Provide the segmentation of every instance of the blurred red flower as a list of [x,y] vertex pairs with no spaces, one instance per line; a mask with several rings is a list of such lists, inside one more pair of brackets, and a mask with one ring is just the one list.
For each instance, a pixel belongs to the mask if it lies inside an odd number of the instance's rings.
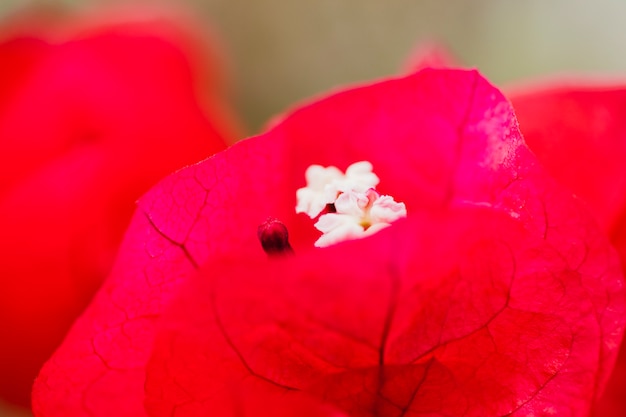
[[39,368],[61,341],[73,320],[84,308],[110,270],[115,253],[134,210],[136,199],[164,175],[224,148],[226,142],[235,139],[235,129],[222,102],[215,59],[207,54],[197,33],[183,32],[175,20],[139,14],[110,14],[106,18],[73,20],[45,16],[22,21],[4,29],[0,46],[0,245],[0,332],[3,341],[0,348],[0,397],[13,402],[29,404],[31,386]]
[[[142,198],[111,275],[37,379],[32,396],[36,416],[230,416],[397,416],[415,414],[434,416],[563,415],[586,416],[599,395],[615,359],[626,318],[621,269],[613,249],[580,203],[545,174],[522,140],[511,107],[502,94],[474,71],[426,70],[412,75],[342,92],[295,110],[263,135],[242,142],[201,163],[169,176]],[[369,238],[314,250],[315,231],[309,217],[295,214],[296,190],[304,185],[304,171],[312,164],[346,166],[360,160],[370,161],[381,180],[379,190],[406,203],[409,217]],[[257,239],[257,227],[269,216],[281,219],[289,229],[296,256],[268,260]]]

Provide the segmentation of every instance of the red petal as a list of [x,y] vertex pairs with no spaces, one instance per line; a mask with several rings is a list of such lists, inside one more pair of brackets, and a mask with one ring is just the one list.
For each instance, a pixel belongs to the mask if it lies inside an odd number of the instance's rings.
[[[221,121],[211,120],[200,107],[196,94],[197,79],[192,78],[188,57],[183,54],[190,42],[173,36],[175,25],[147,20],[141,23],[128,23],[99,27],[96,34],[72,34],[73,39],[55,44],[20,37],[0,45],[0,78],[13,86],[0,103],[0,249],[0,330],[4,342],[0,349],[0,397],[28,405],[32,382],[41,366],[60,342],[74,319],[85,307],[101,282],[109,272],[115,253],[134,210],[136,199],[165,174],[224,148],[224,137],[228,134]],[[23,71],[18,74],[7,70],[16,67]]]
[[[510,376],[521,361],[544,364],[564,358],[560,349],[547,360],[543,351],[534,347],[538,340],[561,347],[571,341],[572,369],[586,370],[582,381],[565,381],[570,373],[563,373],[547,382],[545,368],[531,370],[521,385],[506,386],[516,392],[501,403],[486,403],[496,395],[491,393],[478,401],[484,407],[508,411],[513,402],[522,407],[562,406],[564,398],[588,406],[613,359],[624,321],[620,311],[624,305],[619,269],[608,245],[569,195],[560,192],[536,165],[522,141],[508,101],[474,71],[429,71],[337,94],[297,110],[264,136],[242,142],[200,164],[169,177],[142,199],[115,270],[61,348],[43,369],[35,386],[34,407],[38,415],[142,416],[146,364],[155,336],[155,321],[199,266],[228,257],[256,265],[267,261],[256,236],[257,226],[271,215],[286,224],[296,253],[293,270],[302,271],[311,262],[335,264],[337,258],[307,253],[313,240],[311,220],[294,214],[296,189],[304,185],[304,171],[310,164],[335,165],[344,169],[354,161],[369,160],[381,179],[380,191],[406,203],[409,216],[445,212],[452,206],[484,206],[524,227],[525,241],[533,243],[515,250],[518,268],[533,279],[518,280],[523,312],[541,311],[551,307],[537,294],[539,277],[568,282],[566,303],[581,295],[583,312],[559,304],[559,323],[581,320],[580,338],[588,337],[594,355],[574,353],[574,341],[553,340],[544,319],[504,317],[505,346],[519,342],[512,360],[498,360]],[[471,330],[486,327],[481,321],[502,304],[501,287],[488,280],[459,294],[430,277],[431,289],[459,305],[449,320],[450,326],[433,321],[435,332],[459,338]],[[193,398],[187,407],[204,407],[194,388],[201,391],[214,382],[209,374],[179,388],[149,380],[150,397],[148,404],[151,413],[167,409]],[[354,295],[372,307],[382,302],[376,290],[389,283],[389,278],[377,282],[369,271],[370,264],[383,274],[387,250],[374,250],[376,243],[387,249],[384,235],[349,247],[359,247],[361,271],[376,287]],[[361,404],[372,411],[370,387],[372,375],[334,381],[335,386],[343,386],[346,404],[337,395],[311,388],[314,399],[321,397],[352,411]],[[404,363],[420,342],[421,350],[444,344],[399,334],[388,354],[396,363]],[[410,264],[412,273],[401,280],[418,279],[420,274],[439,278],[441,270],[419,251],[411,252],[416,264],[399,263],[401,275]],[[348,289],[337,285],[328,297],[336,297],[326,315],[347,314],[344,320],[349,325],[362,326],[351,310],[331,311]],[[425,374],[424,364],[412,370],[398,369],[395,379],[413,387]],[[336,347],[352,369],[378,356],[357,352],[348,356],[342,344]],[[423,311],[405,311],[405,321],[392,324],[406,329],[416,329]],[[428,233],[427,222],[407,222],[391,228],[406,228],[409,235]],[[292,379],[303,380],[319,371],[306,366],[289,370]],[[250,271],[216,269],[216,274],[244,278]],[[462,295],[487,295],[480,309]],[[202,355],[183,358],[192,368]],[[393,401],[404,402],[409,394],[402,390]],[[503,225],[505,241],[518,246]],[[333,340],[321,340],[332,354]],[[417,236],[413,246],[429,246]],[[442,266],[450,270],[456,257]],[[380,332],[369,344],[380,342]],[[366,397],[363,401],[354,399],[356,393]],[[380,321],[380,309],[371,312]],[[273,358],[276,366],[281,364],[279,355]],[[434,243],[442,236],[430,234]],[[510,335],[524,328],[522,336]],[[571,391],[555,391],[566,385]],[[274,394],[284,396],[279,386]],[[163,355],[160,344],[156,359]],[[462,364],[454,372],[464,372]]]
[[[587,203],[619,252],[624,266],[626,261],[626,170],[623,165],[626,154],[626,127],[623,116],[626,105],[626,87],[594,87],[552,86],[519,92],[512,92],[510,96],[519,119],[521,128],[530,147],[551,174]],[[609,383],[606,394],[596,406],[595,415],[606,417],[620,417],[626,415],[626,402],[623,397],[623,391],[626,384],[626,345],[621,352],[615,372]]]
[[626,131],[621,114],[626,106],[626,89],[614,88],[608,89],[553,87],[545,90],[523,93],[511,93],[511,98],[526,141],[545,167],[562,183],[588,203],[606,231],[614,231],[621,221],[626,209],[626,175],[622,156],[626,154]]
[[[602,328],[596,317],[597,300],[588,289],[598,287],[586,270],[598,268],[591,259],[606,261],[611,252],[605,244],[600,251],[592,250],[584,263],[572,267],[543,236],[522,229],[522,224],[488,208],[461,208],[435,215],[414,216],[411,222],[400,222],[375,238],[312,253],[281,263],[250,265],[239,261],[208,266],[180,297],[155,346],[146,384],[148,415],[204,416],[221,409],[220,415],[237,415],[241,391],[258,390],[271,399],[307,395],[344,409],[350,416],[395,416],[417,414],[444,416],[553,415],[585,415],[597,390],[597,369],[602,363]],[[559,227],[562,220],[554,219],[553,227]]]

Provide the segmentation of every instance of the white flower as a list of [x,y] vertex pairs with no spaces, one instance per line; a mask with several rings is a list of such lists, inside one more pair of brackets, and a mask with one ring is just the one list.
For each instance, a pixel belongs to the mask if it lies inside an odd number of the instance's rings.
[[379,183],[379,179],[372,171],[373,168],[371,163],[366,161],[360,161],[349,166],[344,174],[335,166],[325,167],[318,165],[311,165],[305,173],[307,186],[297,190],[296,194],[297,200],[296,213],[306,213],[309,217],[314,218],[318,216],[328,204],[334,204],[340,194],[352,191],[363,193],[369,189],[374,187]]
[[373,189],[369,189],[365,193],[352,191],[342,192],[334,203],[336,212],[322,215],[314,226],[324,234],[314,244],[318,247],[326,247],[344,241],[369,236],[387,227],[396,220],[405,217],[407,213],[404,203],[399,203],[389,196],[381,196]]

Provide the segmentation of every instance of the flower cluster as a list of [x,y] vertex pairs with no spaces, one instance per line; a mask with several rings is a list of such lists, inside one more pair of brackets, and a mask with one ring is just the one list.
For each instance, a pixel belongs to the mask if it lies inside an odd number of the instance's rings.
[[[404,204],[396,202],[391,196],[381,195],[373,188],[379,183],[379,179],[372,171],[372,164],[366,161],[361,161],[350,165],[347,169],[345,175],[337,168],[333,166],[327,168],[317,165],[312,165],[306,171],[307,186],[297,190],[297,200],[296,213],[304,212],[312,218],[320,217],[314,226],[324,234],[314,244],[318,247],[323,247],[344,241],[369,236],[381,230],[400,218],[406,217],[406,208]],[[320,216],[323,211],[327,212]]]

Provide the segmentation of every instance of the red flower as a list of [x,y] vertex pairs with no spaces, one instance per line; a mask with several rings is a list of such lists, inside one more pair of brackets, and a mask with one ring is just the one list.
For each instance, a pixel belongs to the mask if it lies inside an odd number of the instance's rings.
[[[240,143],[210,159],[168,177],[141,199],[113,272],[36,381],[33,403],[36,416],[184,416],[227,415],[396,416],[587,415],[593,401],[598,397],[614,361],[626,317],[620,266],[609,244],[582,207],[545,174],[523,142],[509,103],[475,71],[427,70],[406,77],[346,91],[298,109],[265,134]],[[294,211],[296,190],[304,185],[304,172],[312,163],[343,168],[361,159],[371,162],[381,181],[378,190],[405,203],[409,216],[369,238],[315,250],[313,221]],[[257,227],[270,215],[287,225],[295,255],[268,260],[257,239]]]
[[68,27],[69,22],[62,21],[62,30],[43,34],[34,26],[17,25],[0,46],[0,231],[0,332],[3,341],[0,347],[0,397],[28,405],[32,382],[41,366],[60,342],[75,317],[80,313],[109,271],[114,255],[134,209],[136,200],[152,183],[171,171],[224,148],[225,142],[234,133],[217,102],[218,91],[213,85],[207,115],[197,98],[199,80],[195,70],[215,72],[213,62],[201,62],[199,43],[167,20],[143,17],[139,20],[101,22],[89,21],[77,22],[83,29]]

